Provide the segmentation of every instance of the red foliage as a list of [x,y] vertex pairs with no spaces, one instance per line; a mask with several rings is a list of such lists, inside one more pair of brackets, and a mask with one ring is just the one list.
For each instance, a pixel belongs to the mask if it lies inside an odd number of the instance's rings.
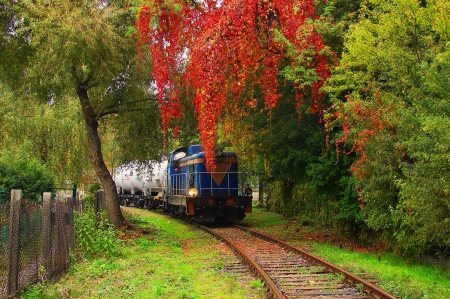
[[[209,167],[213,167],[214,159],[213,151],[217,135],[216,128],[225,106],[232,101],[245,103],[250,99],[244,97],[244,91],[251,96],[254,90],[249,90],[249,82],[252,89],[257,84],[263,92],[266,109],[275,107],[280,96],[279,87],[279,70],[282,59],[287,58],[292,66],[314,69],[318,79],[308,85],[309,90],[298,84],[296,93],[297,107],[303,104],[303,93],[307,92],[311,99],[310,111],[322,115],[322,102],[324,95],[319,91],[324,82],[330,75],[330,57],[322,54],[325,45],[320,35],[309,20],[316,20],[314,0],[251,0],[205,1],[196,5],[184,0],[174,0],[167,3],[162,0],[155,0],[152,5],[143,4],[140,9],[139,17],[135,25],[140,36],[139,49],[148,44],[152,57],[153,77],[158,94],[158,99],[162,114],[162,126],[165,134],[172,119],[180,116],[181,108],[178,88],[182,79],[195,94],[193,99],[199,123],[198,128]],[[314,58],[302,61],[288,55],[288,46],[298,57],[305,55]]]
[[[379,132],[387,127],[386,115],[390,113],[390,108],[386,109],[383,109],[383,103],[379,93],[375,91],[373,103],[369,102],[363,102],[355,103],[355,100],[349,96],[347,96],[347,101],[352,104],[353,109],[346,112],[343,110],[341,105],[338,110],[334,112],[333,117],[335,119],[342,118],[342,127],[344,134],[335,144],[338,160],[341,149],[341,144],[343,147],[342,154],[349,154],[355,151],[359,154],[358,159],[352,166],[350,170],[355,174],[357,178],[361,178],[368,174],[363,170],[363,165],[368,159],[364,151],[364,146]],[[348,151],[345,148],[345,144],[352,130],[354,134],[352,150]],[[327,146],[329,142],[328,132],[332,117],[330,116],[327,121],[326,128]],[[352,117],[352,122],[349,121],[349,117]]]

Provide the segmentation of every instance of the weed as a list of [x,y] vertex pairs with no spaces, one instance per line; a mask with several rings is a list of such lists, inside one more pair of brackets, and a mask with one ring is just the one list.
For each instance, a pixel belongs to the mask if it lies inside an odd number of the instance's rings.
[[250,286],[253,288],[263,288],[265,284],[264,283],[261,279],[258,279],[253,281],[250,284]]
[[143,251],[148,250],[149,250],[149,248],[153,246],[153,242],[150,241],[150,240],[143,238],[139,238],[137,239],[136,240],[137,244],[140,246]]
[[87,266],[86,276],[92,278],[99,278],[107,275],[111,272],[116,271],[116,272],[121,270],[122,269],[122,265],[113,261],[108,261],[104,259],[94,261],[88,268]]
[[77,254],[86,258],[91,258],[97,256],[115,256],[119,254],[119,247],[120,241],[117,237],[117,234],[113,226],[104,220],[98,220],[96,215],[93,213],[86,212],[84,213],[75,213],[74,225],[77,248],[76,249]]
[[330,280],[335,280],[336,276],[332,273],[330,273],[326,275],[327,278],[325,279]]
[[361,283],[356,285],[357,290],[361,293],[364,293],[364,285]]
[[339,281],[344,281],[345,279],[345,275],[342,273],[340,273],[336,275],[336,280]]
[[130,215],[129,219],[130,219],[131,222],[135,224],[139,224],[144,222],[145,223],[139,215]]
[[36,283],[38,284],[31,285],[21,292],[21,296],[24,296],[22,295],[26,294],[26,298],[31,299],[38,299],[42,298],[42,295],[46,287],[46,284],[44,283]]

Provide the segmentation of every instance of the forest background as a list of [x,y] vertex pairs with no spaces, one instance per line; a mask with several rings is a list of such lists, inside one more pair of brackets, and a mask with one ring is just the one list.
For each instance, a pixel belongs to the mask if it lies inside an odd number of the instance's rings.
[[[110,221],[117,225],[122,220],[110,171],[123,163],[159,159],[177,146],[201,141],[207,149],[216,145],[235,150],[240,158],[241,170],[249,172],[262,188],[269,208],[304,223],[332,227],[340,232],[408,256],[427,254],[450,256],[450,78],[450,5],[446,0],[287,1],[278,0],[192,1],[2,1],[0,5],[0,111],[0,189],[17,188],[19,183],[26,181],[22,188],[31,190],[31,182],[57,186],[77,184],[81,187],[99,181],[107,191]],[[196,11],[194,32],[202,32],[203,44],[192,35],[172,35],[188,24],[183,16]],[[217,80],[209,85],[198,86],[208,67]],[[191,41],[196,41],[199,47],[183,48]],[[282,31],[290,26],[296,30]]]

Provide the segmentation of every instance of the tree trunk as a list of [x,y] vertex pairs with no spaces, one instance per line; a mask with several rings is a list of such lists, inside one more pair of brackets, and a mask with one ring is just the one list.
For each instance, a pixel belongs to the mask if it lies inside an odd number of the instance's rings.
[[123,216],[120,209],[115,183],[105,164],[101,148],[101,142],[98,133],[98,123],[95,112],[90,104],[87,89],[77,85],[77,92],[80,102],[85,122],[87,132],[89,148],[89,158],[93,166],[97,176],[105,192],[106,204],[109,222],[113,224],[117,228],[121,226],[124,220]]

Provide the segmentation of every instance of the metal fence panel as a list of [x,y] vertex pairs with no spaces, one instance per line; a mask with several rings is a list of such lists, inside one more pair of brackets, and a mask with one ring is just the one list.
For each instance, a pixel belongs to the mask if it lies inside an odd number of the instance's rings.
[[63,272],[69,268],[70,264],[69,252],[74,249],[73,206],[72,197],[51,201],[51,193],[44,193],[43,202],[38,203],[22,199],[20,190],[11,190],[11,199],[9,203],[0,204],[0,298],[7,298],[12,297],[29,284],[37,281],[46,279]]

